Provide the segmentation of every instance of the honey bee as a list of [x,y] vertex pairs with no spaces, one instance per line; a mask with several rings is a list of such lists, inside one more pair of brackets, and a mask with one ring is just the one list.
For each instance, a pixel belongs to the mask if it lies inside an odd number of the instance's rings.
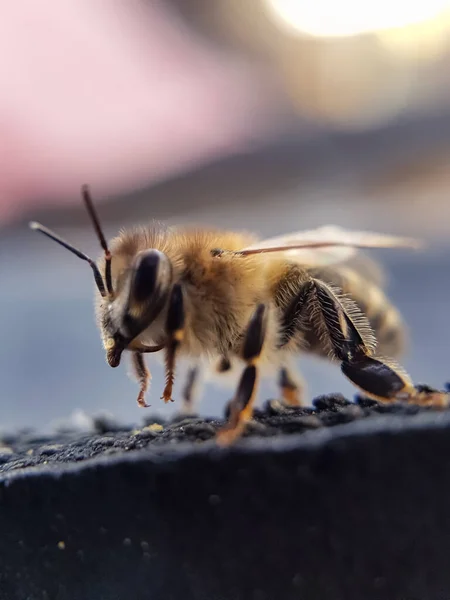
[[217,372],[227,371],[235,361],[244,361],[243,369],[235,395],[228,405],[228,422],[217,434],[217,442],[227,446],[241,435],[252,416],[259,376],[270,372],[278,376],[282,403],[297,407],[303,403],[303,386],[291,363],[293,357],[306,352],[325,357],[340,365],[342,373],[367,396],[381,402],[403,401],[442,407],[448,402],[446,393],[416,389],[407,373],[393,361],[402,352],[404,329],[400,314],[385,296],[375,265],[357,254],[359,248],[384,248],[417,247],[415,240],[368,232],[352,232],[329,226],[260,241],[251,233],[186,227],[165,227],[157,223],[122,231],[108,246],[86,185],[81,194],[103,250],[101,258],[96,262],[42,225],[32,222],[30,226],[58,243],[91,265],[96,285],[96,314],[108,365],[117,367],[125,350],[130,352],[134,373],[140,385],[137,403],[143,407],[151,376],[144,359],[147,353],[164,352],[166,380],[161,398],[166,402],[172,401],[176,362],[182,356],[194,361],[185,387],[184,403],[192,403],[192,393],[202,361],[217,361]]

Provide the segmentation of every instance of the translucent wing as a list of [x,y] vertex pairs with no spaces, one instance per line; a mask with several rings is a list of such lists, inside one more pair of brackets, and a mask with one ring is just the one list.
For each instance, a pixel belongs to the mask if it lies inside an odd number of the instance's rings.
[[324,266],[346,261],[353,257],[359,248],[419,248],[422,244],[417,240],[372,232],[350,231],[334,226],[325,226],[318,229],[296,232],[263,240],[243,249],[239,254],[246,255],[273,252],[283,253],[290,258],[306,266]]

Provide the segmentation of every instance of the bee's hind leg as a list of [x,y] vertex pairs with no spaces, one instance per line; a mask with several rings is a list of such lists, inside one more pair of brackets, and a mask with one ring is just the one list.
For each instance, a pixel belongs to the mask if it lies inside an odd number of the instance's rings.
[[391,362],[373,355],[374,347],[367,332],[368,324],[365,318],[348,299],[340,298],[338,294],[324,282],[314,279],[310,299],[311,321],[318,329],[323,340],[328,343],[334,357],[340,361],[343,374],[355,385],[365,392],[367,396],[382,402],[404,401],[424,406],[445,407],[450,403],[448,393],[416,388],[409,377],[402,369]]
[[220,445],[225,446],[229,445],[243,433],[246,424],[252,418],[254,401],[256,395],[258,375],[258,370],[257,363],[261,353],[265,338],[267,317],[267,310],[265,304],[260,304],[256,309],[247,328],[243,344],[242,357],[247,364],[243,372],[235,395],[228,408],[229,417],[228,422],[217,434],[217,441]]
[[341,369],[345,376],[370,397],[381,402],[406,402],[423,406],[438,408],[447,408],[450,404],[450,393],[431,389],[420,386],[415,387],[406,373],[400,367],[382,359],[365,355],[355,356],[352,360],[342,362]]
[[[286,348],[289,343],[294,339],[299,332],[309,327],[308,305],[310,301],[312,286],[312,282],[308,280],[300,284],[298,292],[284,309],[281,315],[278,347],[280,351]],[[303,406],[306,393],[306,385],[304,379],[294,366],[290,356],[286,355],[278,371],[278,383],[281,398],[273,403],[275,408],[294,407]]]

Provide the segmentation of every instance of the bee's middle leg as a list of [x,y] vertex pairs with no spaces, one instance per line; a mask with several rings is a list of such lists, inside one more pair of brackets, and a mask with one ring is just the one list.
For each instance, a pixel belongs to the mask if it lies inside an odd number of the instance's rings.
[[253,406],[256,394],[257,387],[258,373],[257,363],[260,356],[265,339],[267,318],[267,309],[264,304],[260,304],[256,309],[247,328],[244,340],[242,352],[242,357],[247,364],[241,376],[235,396],[229,405],[229,418],[228,423],[217,433],[217,442],[221,445],[226,446],[230,444],[241,435],[245,428],[246,423],[251,419],[253,412]]
[[195,411],[198,401],[200,393],[200,382],[202,370],[200,364],[194,364],[189,367],[181,394],[182,398],[182,404],[181,413],[187,415],[192,415]]
[[281,395],[280,401],[283,406],[294,407],[303,406],[305,394],[306,386],[302,376],[290,365],[289,366],[285,364],[286,365],[281,366],[278,373],[278,385],[280,389]]
[[161,398],[166,402],[172,401],[172,395],[175,373],[175,361],[176,353],[184,337],[184,332],[185,316],[183,298],[183,293],[180,283],[173,286],[170,297],[166,323],[166,331],[167,339],[165,351],[166,384]]

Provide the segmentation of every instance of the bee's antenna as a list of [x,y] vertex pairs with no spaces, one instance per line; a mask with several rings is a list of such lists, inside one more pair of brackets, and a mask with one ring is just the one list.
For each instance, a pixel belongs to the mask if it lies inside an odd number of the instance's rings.
[[109,294],[112,295],[113,291],[111,271],[111,265],[112,257],[106,241],[105,237],[101,228],[99,219],[93,204],[88,185],[84,184],[81,189],[84,202],[88,212],[105,255],[105,277],[106,287]]
[[96,284],[99,291],[103,298],[106,296],[106,292],[104,283],[98,267],[92,259],[51,231],[51,230],[36,222],[31,222],[29,225],[31,229],[41,232],[43,234],[68,250],[78,257],[87,262],[91,267],[93,271]]

